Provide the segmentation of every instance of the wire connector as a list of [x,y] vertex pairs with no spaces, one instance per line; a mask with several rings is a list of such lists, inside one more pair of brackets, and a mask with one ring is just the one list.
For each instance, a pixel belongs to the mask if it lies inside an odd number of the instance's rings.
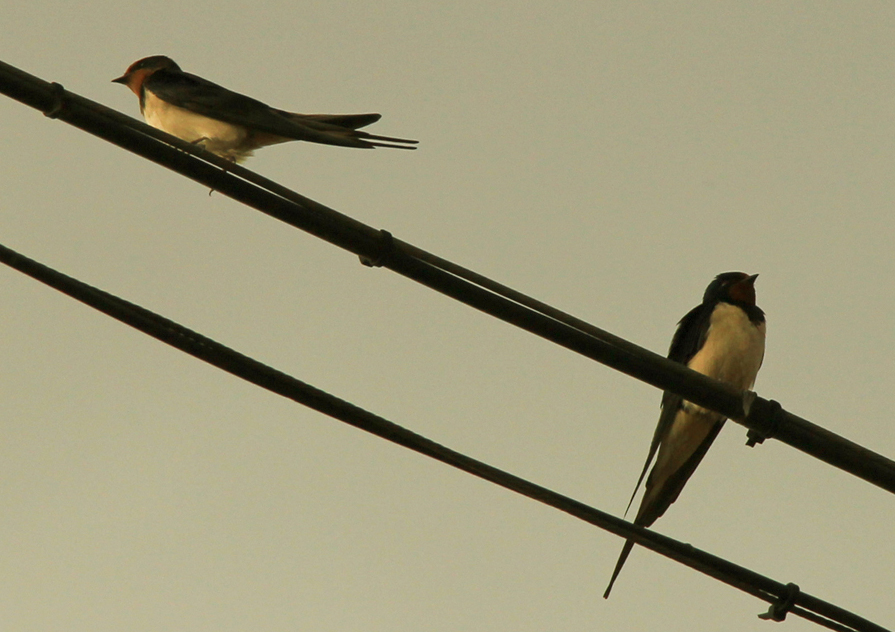
[[788,613],[793,607],[800,593],[800,587],[793,583],[788,583],[785,588],[785,594],[770,606],[768,611],[757,616],[764,620],[772,620],[778,622],[784,621]]
[[66,108],[66,103],[65,96],[66,92],[63,86],[56,82],[52,82],[50,85],[54,99],[53,103],[48,109],[43,111],[44,115],[49,118],[54,119],[58,118],[60,114],[62,114]]
[[396,250],[394,239],[392,235],[389,231],[383,229],[378,232],[380,232],[380,236],[378,252],[372,257],[361,255],[359,257],[361,263],[366,266],[371,267],[382,267],[388,259],[393,255]]
[[[760,429],[750,428],[747,434],[746,446],[751,447],[764,442],[764,440],[775,436],[785,417],[785,412],[780,404],[774,400],[768,400],[766,405],[752,406],[756,401],[755,393],[747,392],[754,395],[746,407],[747,419],[760,425]],[[755,418],[752,417],[755,412]]]

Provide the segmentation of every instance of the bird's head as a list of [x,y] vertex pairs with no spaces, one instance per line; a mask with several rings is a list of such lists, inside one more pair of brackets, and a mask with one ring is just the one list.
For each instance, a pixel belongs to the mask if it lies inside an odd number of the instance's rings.
[[704,295],[703,302],[710,303],[722,301],[754,306],[756,302],[754,283],[758,275],[748,275],[742,272],[727,272],[718,275],[707,288]]
[[124,84],[132,90],[137,96],[141,95],[142,86],[147,77],[159,70],[165,69],[176,70],[180,70],[179,66],[170,58],[162,55],[157,55],[144,58],[137,61],[130,65],[122,76],[112,80],[112,82]]

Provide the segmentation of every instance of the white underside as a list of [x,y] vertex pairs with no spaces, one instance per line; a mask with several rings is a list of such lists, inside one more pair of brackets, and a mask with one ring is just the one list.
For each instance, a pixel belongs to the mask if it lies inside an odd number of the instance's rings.
[[[743,390],[749,389],[753,386],[764,355],[766,323],[756,324],[752,322],[741,308],[724,302],[717,305],[712,314],[707,337],[703,346],[687,365],[692,369]],[[696,406],[688,403],[691,408]]]
[[160,99],[147,90],[145,96],[143,113],[146,122],[150,125],[191,143],[201,141],[202,146],[209,151],[226,158],[239,160],[249,156],[254,148],[249,145],[249,132],[245,127],[228,123],[210,118],[170,104]]

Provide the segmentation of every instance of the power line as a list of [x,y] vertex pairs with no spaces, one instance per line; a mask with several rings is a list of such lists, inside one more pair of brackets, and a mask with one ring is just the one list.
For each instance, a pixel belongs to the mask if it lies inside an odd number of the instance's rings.
[[383,266],[471,306],[627,374],[717,412],[750,429],[750,445],[772,437],[895,494],[895,462],[784,410],[779,404],[712,379],[466,269],[406,243],[292,191],[250,171],[120,113],[0,62],[0,92],[166,167],[267,214],[360,256],[362,261],[371,266]]
[[240,353],[155,313],[64,274],[0,245],[1,262],[165,343],[245,380],[358,428],[565,512],[575,517],[637,543],[772,604],[767,617],[782,621],[789,612],[839,632],[887,632],[884,628],[840,607],[802,592],[793,584],[785,585],[748,569],[660,534],[635,525],[455,451]]

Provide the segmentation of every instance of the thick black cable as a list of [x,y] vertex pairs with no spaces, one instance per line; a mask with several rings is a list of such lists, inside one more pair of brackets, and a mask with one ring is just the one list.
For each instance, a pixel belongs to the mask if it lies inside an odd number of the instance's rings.
[[177,172],[274,217],[359,255],[363,261],[379,264],[485,312],[648,383],[716,411],[750,429],[750,445],[772,437],[891,492],[895,493],[895,462],[794,415],[751,393],[744,393],[633,344],[470,271],[396,239],[383,240],[383,233],[300,195],[247,170],[124,115],[0,62],[0,92]]
[[358,428],[565,512],[575,517],[639,544],[772,604],[786,603],[788,611],[839,632],[887,632],[884,628],[846,610],[728,561],[662,535],[635,525],[455,451],[240,353],[146,309],[75,279],[0,245],[0,261],[21,272],[152,337],[245,380]]

